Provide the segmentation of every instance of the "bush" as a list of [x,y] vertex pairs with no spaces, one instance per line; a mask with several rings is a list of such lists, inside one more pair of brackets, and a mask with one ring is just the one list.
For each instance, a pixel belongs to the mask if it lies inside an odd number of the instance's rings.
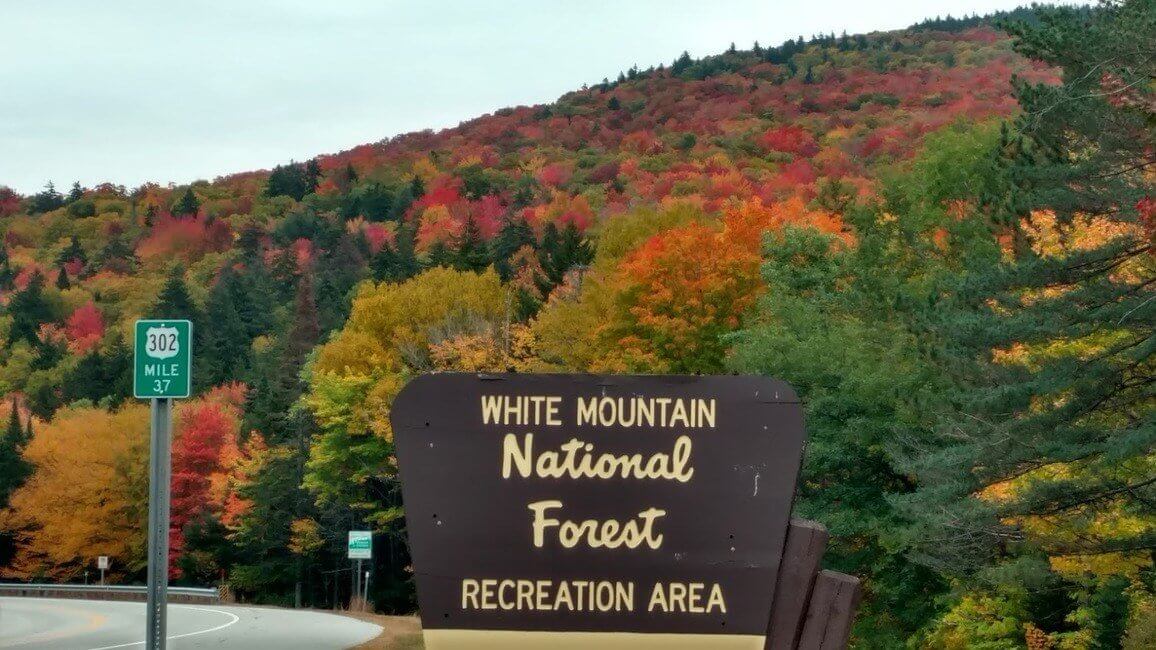
[[72,217],[79,218],[86,218],[95,216],[96,210],[94,202],[88,199],[81,199],[71,203],[68,207],[68,212]]

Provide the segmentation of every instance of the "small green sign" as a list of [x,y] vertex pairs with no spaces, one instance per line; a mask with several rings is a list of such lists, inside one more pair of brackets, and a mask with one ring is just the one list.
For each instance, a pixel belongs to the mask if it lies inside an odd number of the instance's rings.
[[349,531],[348,536],[348,559],[372,559],[372,531]]
[[188,398],[191,392],[191,365],[192,323],[187,320],[138,320],[135,327],[134,346],[134,396],[138,398]]

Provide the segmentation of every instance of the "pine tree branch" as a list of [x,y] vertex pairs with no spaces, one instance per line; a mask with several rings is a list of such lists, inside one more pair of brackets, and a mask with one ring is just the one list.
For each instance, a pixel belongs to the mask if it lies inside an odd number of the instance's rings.
[[1060,514],[1078,507],[1108,500],[1117,495],[1130,492],[1156,483],[1156,475],[1137,483],[1125,485],[1053,506],[1044,510],[1010,511],[1015,514],[1046,517]]

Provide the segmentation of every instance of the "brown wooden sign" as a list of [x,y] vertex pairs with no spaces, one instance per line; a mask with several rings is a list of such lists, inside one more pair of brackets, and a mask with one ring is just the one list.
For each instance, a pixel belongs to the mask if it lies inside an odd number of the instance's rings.
[[731,377],[437,374],[414,379],[397,398],[391,413],[426,648],[706,648],[760,650],[764,648],[804,441],[802,409],[788,385],[769,378]]

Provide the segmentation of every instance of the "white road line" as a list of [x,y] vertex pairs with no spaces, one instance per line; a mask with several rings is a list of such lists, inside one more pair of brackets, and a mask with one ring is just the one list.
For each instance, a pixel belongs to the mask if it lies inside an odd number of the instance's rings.
[[[239,622],[240,618],[232,613],[214,609],[188,606],[183,606],[182,609],[202,611],[225,615],[232,618],[232,620],[222,625],[209,629],[177,635],[167,636],[167,640],[171,640],[205,634],[221,630]],[[144,640],[140,641],[116,645],[97,647],[88,650],[112,650],[122,648],[127,648],[145,644]]]

